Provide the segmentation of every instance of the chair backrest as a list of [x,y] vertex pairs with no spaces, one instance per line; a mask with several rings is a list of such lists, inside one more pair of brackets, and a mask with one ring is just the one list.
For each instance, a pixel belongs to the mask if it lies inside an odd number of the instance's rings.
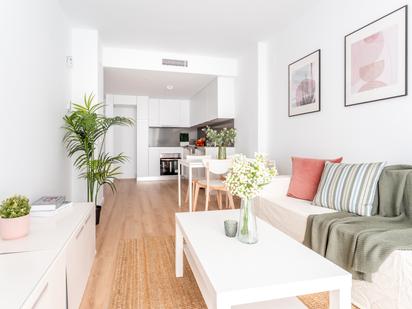
[[203,160],[204,164],[207,169],[207,171],[213,174],[218,175],[222,175],[227,173],[232,166],[232,159],[228,158],[230,159],[223,160],[211,159],[205,159]]

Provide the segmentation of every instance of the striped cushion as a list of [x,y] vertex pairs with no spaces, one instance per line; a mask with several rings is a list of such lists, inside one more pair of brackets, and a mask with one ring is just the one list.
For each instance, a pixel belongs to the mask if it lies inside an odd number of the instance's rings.
[[352,164],[334,163],[326,162],[325,166],[313,204],[316,205],[341,211],[349,212],[364,216],[370,216],[372,211],[372,206],[379,178],[385,164],[384,162],[378,163]]

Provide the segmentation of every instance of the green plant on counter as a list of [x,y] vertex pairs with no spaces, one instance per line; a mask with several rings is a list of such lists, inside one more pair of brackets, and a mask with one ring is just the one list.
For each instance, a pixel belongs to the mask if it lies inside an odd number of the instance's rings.
[[84,104],[73,104],[73,110],[63,118],[65,123],[63,127],[66,132],[63,139],[69,157],[75,157],[74,166],[81,172],[80,177],[86,179],[87,183],[87,201],[96,203],[98,194],[101,187],[106,183],[114,192],[116,188],[114,180],[120,173],[120,164],[123,164],[128,158],[122,153],[115,155],[110,155],[104,151],[104,145],[106,136],[109,129],[113,126],[119,125],[126,126],[135,124],[132,119],[118,116],[114,117],[105,117],[101,112],[104,107],[104,103],[100,103],[94,104],[94,95],[84,96]]
[[30,212],[31,206],[30,208],[29,200],[28,198],[23,196],[17,195],[11,197],[6,199],[1,203],[0,208],[0,217],[8,219],[12,218],[16,218],[28,215]]
[[213,128],[207,127],[206,128],[202,130],[205,132],[207,141],[212,143],[215,147],[227,147],[234,144],[236,136],[236,129],[232,128],[228,129],[229,128],[224,128],[220,131],[212,129]]

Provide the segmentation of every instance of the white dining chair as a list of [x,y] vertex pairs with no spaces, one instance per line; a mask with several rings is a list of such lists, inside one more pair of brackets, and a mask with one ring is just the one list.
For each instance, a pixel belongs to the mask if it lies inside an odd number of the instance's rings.
[[[187,155],[185,159],[189,161],[199,161],[203,162],[206,160],[212,159],[210,155],[200,155],[202,156],[196,155]],[[192,179],[192,196],[194,196],[195,190],[195,186],[197,182],[197,179]],[[189,197],[189,190],[187,190],[185,199],[185,203],[188,203]],[[189,186],[188,187],[189,189]]]
[[[213,159],[205,159],[204,163],[206,170],[206,178],[197,180],[195,186],[195,190],[193,210],[196,210],[199,193],[201,188],[205,189],[205,198],[206,196],[205,208],[206,212],[208,209],[210,198],[210,192],[216,190],[218,207],[222,210],[222,193],[226,193],[226,208],[228,201],[230,207],[234,209],[234,205],[233,198],[226,186],[224,182],[224,175],[226,175],[230,169],[232,165],[232,159],[221,160]],[[212,178],[213,175],[220,177],[218,179]]]

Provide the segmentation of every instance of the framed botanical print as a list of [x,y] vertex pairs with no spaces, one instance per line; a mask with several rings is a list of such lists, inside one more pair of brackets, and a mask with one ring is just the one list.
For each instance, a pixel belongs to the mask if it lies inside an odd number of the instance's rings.
[[403,96],[407,95],[407,5],[345,36],[345,106],[349,106]]
[[289,65],[289,89],[288,104],[289,106],[288,111],[289,117],[320,111],[320,89],[321,75],[320,71],[321,67],[321,52],[320,49],[294,62]]

